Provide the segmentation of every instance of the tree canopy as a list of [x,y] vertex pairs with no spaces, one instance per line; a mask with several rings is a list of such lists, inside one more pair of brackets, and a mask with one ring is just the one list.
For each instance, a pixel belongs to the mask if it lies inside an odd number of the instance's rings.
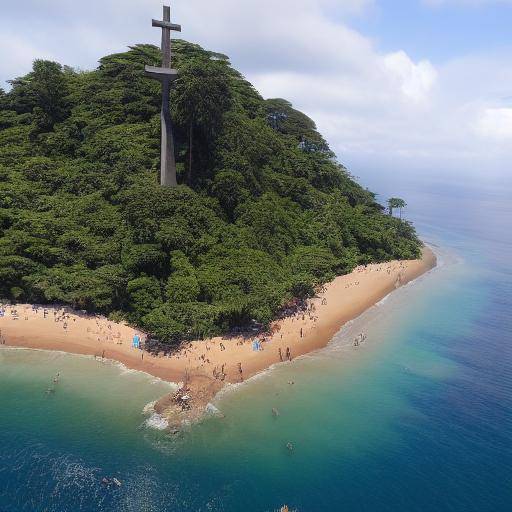
[[393,210],[397,208],[399,209],[400,213],[400,219],[402,215],[402,209],[406,207],[407,205],[406,201],[404,199],[396,197],[391,197],[393,198],[389,198],[387,202],[389,211],[389,215],[393,215]]
[[281,98],[264,100],[239,72],[232,68],[227,57],[180,40],[173,46],[174,62],[181,73],[171,93],[179,187],[170,189],[158,185],[160,85],[143,75],[144,65],[160,61],[160,50],[153,45],[135,45],[126,52],[103,57],[97,70],[80,72],[54,62],[36,60],[30,74],[11,80],[11,90],[0,92],[0,296],[12,300],[62,304],[124,318],[170,344],[270,321],[294,297],[308,297],[319,285],[364,263],[418,257],[421,245],[411,224],[385,214],[372,193],[360,186],[336,159],[312,120]]

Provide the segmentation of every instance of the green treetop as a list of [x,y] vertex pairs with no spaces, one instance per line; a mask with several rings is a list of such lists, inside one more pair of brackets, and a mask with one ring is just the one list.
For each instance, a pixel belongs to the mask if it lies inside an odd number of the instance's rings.
[[402,209],[406,207],[407,203],[403,199],[395,197],[391,197],[393,198],[388,199],[387,203],[388,205],[389,215],[392,216],[393,214],[393,210],[397,208],[399,209],[400,215],[400,220],[402,216]]

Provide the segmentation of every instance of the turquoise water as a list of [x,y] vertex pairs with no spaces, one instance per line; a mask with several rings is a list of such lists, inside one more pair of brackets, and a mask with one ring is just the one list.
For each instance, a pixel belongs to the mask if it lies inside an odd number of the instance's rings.
[[[277,368],[223,395],[216,403],[225,418],[211,418],[176,438],[147,425],[143,407],[170,389],[168,384],[86,358],[30,351],[0,349],[0,511],[271,511],[286,503],[300,511],[331,510],[362,511],[509,511],[512,503],[512,287],[511,258],[512,211],[507,190],[484,187],[462,190],[434,184],[419,190],[400,179],[401,190],[388,181],[373,187],[409,198],[408,212],[424,238],[436,245],[442,263],[438,269],[392,295],[340,332],[326,350]],[[124,483],[120,489],[106,489],[99,482],[104,475],[115,476]],[[356,350],[348,343],[361,329],[368,333],[368,343]],[[44,391],[57,371],[62,373],[54,394],[47,396]],[[281,412],[278,418],[271,416],[272,406]],[[288,442],[294,443],[292,453],[285,447]]]

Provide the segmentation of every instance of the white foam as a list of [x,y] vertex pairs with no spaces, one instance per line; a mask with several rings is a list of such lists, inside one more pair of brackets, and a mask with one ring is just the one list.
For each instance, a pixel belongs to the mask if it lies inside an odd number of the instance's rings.
[[163,417],[155,412],[153,412],[149,418],[144,422],[146,426],[146,427],[151,428],[157,430],[164,430],[168,428],[169,424],[167,420]]
[[145,414],[149,414],[154,412],[154,407],[157,401],[156,400],[151,402],[150,402],[144,406],[142,413]]
[[392,292],[388,294],[374,305],[378,307],[381,306],[387,301],[390,296]]
[[205,408],[205,412],[207,415],[216,416],[221,416],[222,414],[220,410],[211,403],[208,403]]

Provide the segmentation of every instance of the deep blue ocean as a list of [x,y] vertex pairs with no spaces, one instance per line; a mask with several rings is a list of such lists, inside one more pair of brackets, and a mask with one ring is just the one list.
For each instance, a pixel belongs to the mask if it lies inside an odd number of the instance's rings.
[[[339,333],[325,350],[276,368],[227,393],[215,403],[225,418],[210,418],[177,438],[148,426],[142,407],[168,390],[169,385],[142,375],[81,357],[1,348],[0,353],[0,512],[155,511],[272,511],[285,504],[299,511],[509,512],[512,508],[512,189],[509,185],[471,180],[380,178],[368,174],[362,181],[384,195],[400,195],[410,203],[405,213],[439,255],[440,267],[396,292]],[[363,329],[368,333],[368,343],[356,350],[346,342]],[[119,489],[105,488],[100,481],[104,475],[117,477],[124,484]],[[55,372],[62,373],[55,395],[43,393]],[[273,418],[271,407],[278,407],[281,416]],[[286,450],[286,442],[293,442],[294,451]]]

